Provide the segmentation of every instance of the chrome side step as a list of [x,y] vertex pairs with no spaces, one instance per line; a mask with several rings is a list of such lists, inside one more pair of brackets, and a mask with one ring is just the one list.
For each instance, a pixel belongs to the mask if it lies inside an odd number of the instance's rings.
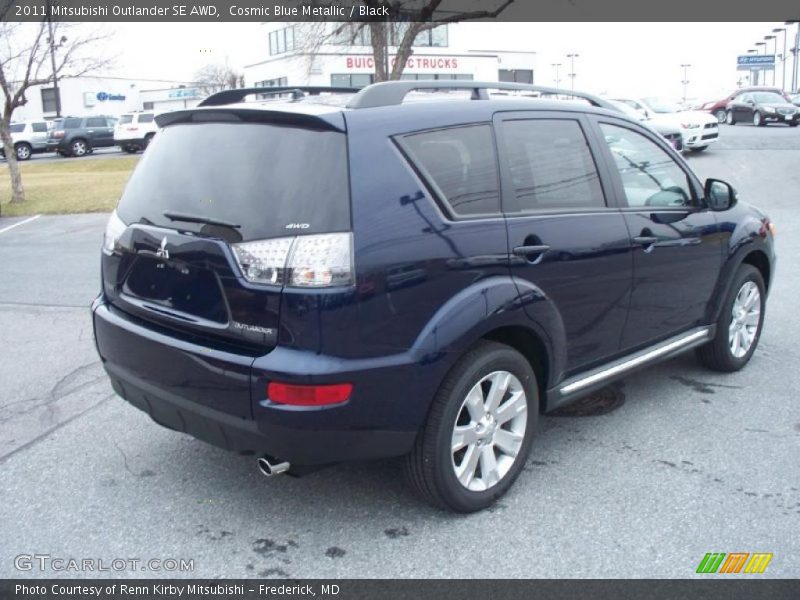
[[548,392],[548,410],[563,405],[581,395],[602,387],[613,380],[640,368],[666,359],[703,344],[713,338],[715,328],[708,326],[702,326],[686,332],[597,368],[574,376],[565,381],[557,388]]

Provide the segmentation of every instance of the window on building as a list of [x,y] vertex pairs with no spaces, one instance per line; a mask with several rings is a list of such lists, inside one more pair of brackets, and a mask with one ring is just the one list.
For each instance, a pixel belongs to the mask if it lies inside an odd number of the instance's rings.
[[471,74],[441,74],[433,73],[435,74],[417,73],[403,73],[401,76],[402,81],[403,80],[473,80],[474,76]]
[[255,84],[256,87],[284,87],[288,85],[288,80],[286,76],[257,82]]
[[44,113],[53,113],[57,112],[57,104],[56,88],[41,88],[42,109]]
[[533,70],[523,69],[500,69],[498,72],[498,81],[503,82],[512,82],[528,84],[533,84]]
[[348,87],[361,88],[371,84],[374,80],[374,75],[370,74],[331,74],[331,87]]
[[559,209],[593,208],[605,206],[605,200],[599,179],[598,172],[582,129],[577,121],[566,119],[505,120],[502,126],[504,144],[512,179],[512,184],[521,211]]
[[495,148],[491,126],[482,124],[420,133],[404,137],[402,142],[412,159],[441,199],[449,205],[457,215],[495,214],[499,212],[499,188]]
[[154,108],[154,102],[143,102],[143,110],[153,110]]
[[[335,23],[330,43],[335,45],[354,46],[371,46],[371,33],[369,27],[363,23],[336,25]],[[447,25],[441,25],[433,29],[420,32],[414,42],[412,46],[431,47],[448,47],[448,30]],[[409,26],[407,22],[388,23],[389,46],[399,46]]]
[[293,51],[295,48],[294,26],[289,26],[269,33],[269,47],[270,55],[277,55]]

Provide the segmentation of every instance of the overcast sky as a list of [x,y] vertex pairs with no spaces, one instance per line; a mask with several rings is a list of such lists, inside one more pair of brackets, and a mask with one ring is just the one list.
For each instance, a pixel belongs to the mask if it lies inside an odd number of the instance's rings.
[[[510,49],[536,52],[536,84],[553,85],[555,81],[553,63],[562,63],[562,86],[569,87],[566,53],[581,54],[576,63],[576,87],[588,91],[618,95],[660,95],[678,98],[682,95],[682,63],[690,63],[688,97],[704,99],[717,96],[734,87],[742,74],[735,69],[736,56],[745,52],[783,23],[469,23],[470,38],[475,40],[473,49]],[[197,24],[158,23],[115,23],[104,25],[115,34],[108,50],[119,55],[114,74],[134,78],[190,79],[195,71],[206,63],[226,63],[237,68],[268,58],[264,26],[257,23],[219,23]],[[778,53],[782,52],[782,34],[778,34],[779,46]],[[787,86],[792,79],[787,66]],[[794,36],[794,25],[789,40]]]

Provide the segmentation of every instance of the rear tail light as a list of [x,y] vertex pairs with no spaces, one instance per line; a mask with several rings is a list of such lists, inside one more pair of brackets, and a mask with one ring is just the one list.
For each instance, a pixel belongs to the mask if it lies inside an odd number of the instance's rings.
[[352,233],[333,233],[327,234],[310,235],[233,244],[232,248],[238,264],[245,278],[254,283],[309,288],[329,287],[350,285],[354,282],[352,258]]
[[104,234],[103,249],[105,252],[110,253],[114,251],[117,241],[124,231],[126,230],[127,226],[117,215],[116,211],[113,211],[107,223],[106,229]]
[[62,138],[65,136],[65,132],[62,130],[57,130],[52,132],[52,137],[55,138]]
[[126,127],[127,131],[138,131],[138,127]]
[[323,385],[298,385],[275,382],[269,382],[267,389],[267,395],[270,401],[282,404],[301,406],[320,406],[344,403],[349,399],[353,388],[352,384],[346,383]]

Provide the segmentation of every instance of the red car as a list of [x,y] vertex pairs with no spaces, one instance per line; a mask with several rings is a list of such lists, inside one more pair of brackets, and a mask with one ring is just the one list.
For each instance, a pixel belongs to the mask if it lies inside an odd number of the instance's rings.
[[726,119],[726,108],[729,103],[744,93],[756,91],[768,91],[777,93],[783,96],[787,101],[792,102],[788,94],[779,88],[760,86],[753,87],[744,87],[738,89],[725,98],[715,102],[708,102],[702,105],[701,110],[705,110],[713,114],[717,119],[719,123],[724,123]]

